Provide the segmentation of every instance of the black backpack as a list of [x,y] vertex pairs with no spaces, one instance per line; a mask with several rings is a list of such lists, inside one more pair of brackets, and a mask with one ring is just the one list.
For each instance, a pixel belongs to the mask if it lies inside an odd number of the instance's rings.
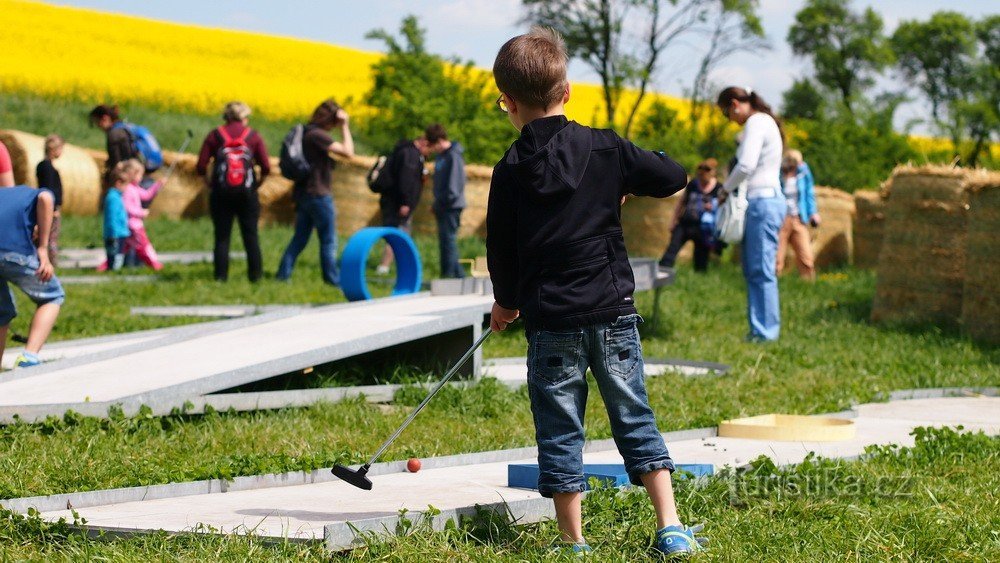
[[299,123],[287,133],[283,141],[280,153],[279,166],[282,176],[297,183],[306,181],[311,171],[311,166],[305,157],[303,147],[303,139],[305,132],[305,126]]
[[255,185],[255,175],[252,152],[246,141],[252,132],[251,128],[245,128],[242,134],[238,137],[230,137],[223,126],[217,129],[224,143],[217,151],[214,162],[213,179],[216,187],[226,190],[252,190]]
[[375,163],[369,171],[366,176],[367,183],[369,188],[373,193],[380,194],[384,193],[393,185],[392,170],[392,155],[382,155],[377,158]]

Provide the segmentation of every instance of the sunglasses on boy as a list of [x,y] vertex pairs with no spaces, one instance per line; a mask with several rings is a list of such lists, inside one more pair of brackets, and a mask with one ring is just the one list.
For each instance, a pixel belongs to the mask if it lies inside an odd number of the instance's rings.
[[504,113],[508,113],[509,110],[504,100],[503,94],[500,94],[495,103],[498,109]]
[[710,172],[714,171],[714,169],[708,166],[699,166],[698,165],[697,170],[703,172]]

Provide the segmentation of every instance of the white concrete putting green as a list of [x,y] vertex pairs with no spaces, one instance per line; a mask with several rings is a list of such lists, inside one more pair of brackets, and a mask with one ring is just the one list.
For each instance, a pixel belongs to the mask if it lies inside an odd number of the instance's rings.
[[[366,492],[334,479],[327,470],[304,473],[238,478],[231,484],[213,481],[4,501],[0,503],[21,512],[35,506],[46,520],[73,519],[67,503],[87,522],[86,527],[95,530],[186,532],[205,524],[222,533],[251,533],[269,537],[324,541],[330,550],[348,549],[356,544],[355,529],[393,532],[404,508],[415,518],[430,505],[443,511],[433,522],[438,528],[457,515],[474,513],[474,506],[503,504],[523,523],[551,517],[551,502],[534,491],[507,487],[507,464],[534,462],[534,448],[424,459],[424,469],[415,474],[406,473],[402,462],[376,464],[371,473],[375,490]],[[919,426],[962,425],[968,430],[1000,435],[1000,397],[967,397],[921,399],[861,405],[854,409],[857,436],[841,442],[780,442],[715,436],[715,428],[665,434],[672,457],[679,463],[713,464],[717,470],[725,466],[740,466],[764,454],[780,465],[801,462],[811,451],[825,458],[854,458],[872,444],[912,446],[911,430]],[[589,444],[585,456],[586,463],[622,463],[610,439]]]
[[[728,365],[710,362],[702,362],[674,359],[665,359],[645,358],[644,363],[644,372],[646,376],[658,376],[667,373],[677,373],[687,376],[720,375],[728,371]],[[514,357],[485,360],[483,364],[483,376],[493,377],[510,386],[515,387],[525,384],[527,380],[527,359],[523,357]]]
[[281,310],[260,316],[230,321],[214,332],[197,329],[174,332],[175,338],[164,338],[87,361],[22,369],[0,374],[0,422],[18,415],[29,421],[52,414],[58,416],[69,409],[95,416],[104,416],[111,405],[118,404],[131,413],[144,404],[159,412],[182,404],[185,399],[376,350],[425,338],[452,335],[467,347],[479,333],[484,313],[488,311],[493,299],[483,296],[417,297],[390,298],[357,304],[342,304],[303,310]]

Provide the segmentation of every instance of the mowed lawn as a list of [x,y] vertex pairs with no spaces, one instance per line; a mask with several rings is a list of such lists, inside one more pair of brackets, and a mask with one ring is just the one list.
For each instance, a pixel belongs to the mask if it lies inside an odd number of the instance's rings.
[[[725,377],[658,376],[648,380],[650,398],[662,430],[710,426],[725,418],[779,411],[804,414],[840,410],[854,403],[884,399],[890,390],[918,387],[1000,385],[1000,351],[932,327],[880,327],[867,322],[876,279],[872,273],[848,268],[823,275],[815,285],[788,276],[782,280],[783,335],[780,342],[761,346],[741,342],[746,331],[743,281],[735,265],[721,264],[702,277],[681,266],[677,283],[663,294],[660,329],[642,326],[644,353],[648,358],[668,357],[720,361],[733,366]],[[702,487],[682,487],[678,495],[686,521],[708,520],[714,546],[705,560],[995,560],[1000,558],[1000,512],[995,493],[1000,473],[999,442],[991,438],[932,432],[913,452],[883,451],[870,460],[848,464],[808,464],[789,473],[763,465],[747,479],[781,482],[813,476],[864,484],[841,495],[835,487],[808,495],[720,478]],[[99,420],[70,415],[33,425],[19,424],[0,428],[0,498],[303,469],[363,461],[423,395],[421,390],[407,389],[390,408],[354,401],[278,411]],[[243,261],[234,262],[229,284],[212,282],[210,265],[166,268],[155,284],[116,283],[69,287],[69,298],[57,328],[56,338],[89,336],[189,321],[130,317],[129,306],[216,303],[329,303],[343,298],[319,281],[316,242],[311,242],[290,285],[267,279],[254,287],[246,281]],[[52,525],[0,515],[0,559],[227,560],[327,559],[319,548],[232,538],[154,536],[94,541]],[[533,429],[525,390],[512,391],[488,379],[463,390],[446,388],[388,452],[386,460],[532,445]],[[485,520],[466,532],[434,533],[419,529],[401,540],[373,543],[347,557],[362,560],[540,560],[555,534],[552,524],[517,527]],[[650,535],[651,510],[637,492],[616,495],[606,491],[589,498],[586,531],[606,561],[642,561]],[[153,220],[149,224],[152,240],[161,251],[210,249],[210,223]],[[73,218],[66,223],[63,247],[99,243],[98,221]],[[515,328],[486,343],[488,357],[523,356],[526,350],[522,332]],[[272,272],[291,229],[275,226],[262,231],[266,270]],[[594,439],[611,436],[598,393],[588,403],[587,434]],[[429,277],[437,268],[434,240],[420,240]],[[639,311],[649,319],[653,295],[637,294]],[[30,305],[18,298],[24,314],[13,325],[17,332],[25,331]],[[907,494],[891,494],[878,486],[905,481]],[[464,255],[482,253],[482,242],[463,240]]]

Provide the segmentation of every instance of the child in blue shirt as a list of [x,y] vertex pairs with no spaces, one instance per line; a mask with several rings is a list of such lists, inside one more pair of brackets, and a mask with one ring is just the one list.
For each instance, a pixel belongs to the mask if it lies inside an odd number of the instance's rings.
[[105,197],[104,208],[103,235],[107,257],[107,262],[98,269],[115,271],[121,269],[125,265],[126,243],[131,234],[128,224],[128,216],[124,202],[123,195],[129,183],[129,177],[121,162],[112,172],[114,184],[108,191]]
[[[0,183],[0,357],[4,351],[9,325],[17,313],[9,283],[17,286],[37,305],[25,350],[15,361],[15,367],[27,367],[41,364],[38,354],[53,327],[65,297],[64,291],[54,273],[54,269],[49,258],[48,246],[54,211],[54,196],[47,190],[40,190],[27,186],[5,186]],[[37,226],[37,246],[33,236]]]

